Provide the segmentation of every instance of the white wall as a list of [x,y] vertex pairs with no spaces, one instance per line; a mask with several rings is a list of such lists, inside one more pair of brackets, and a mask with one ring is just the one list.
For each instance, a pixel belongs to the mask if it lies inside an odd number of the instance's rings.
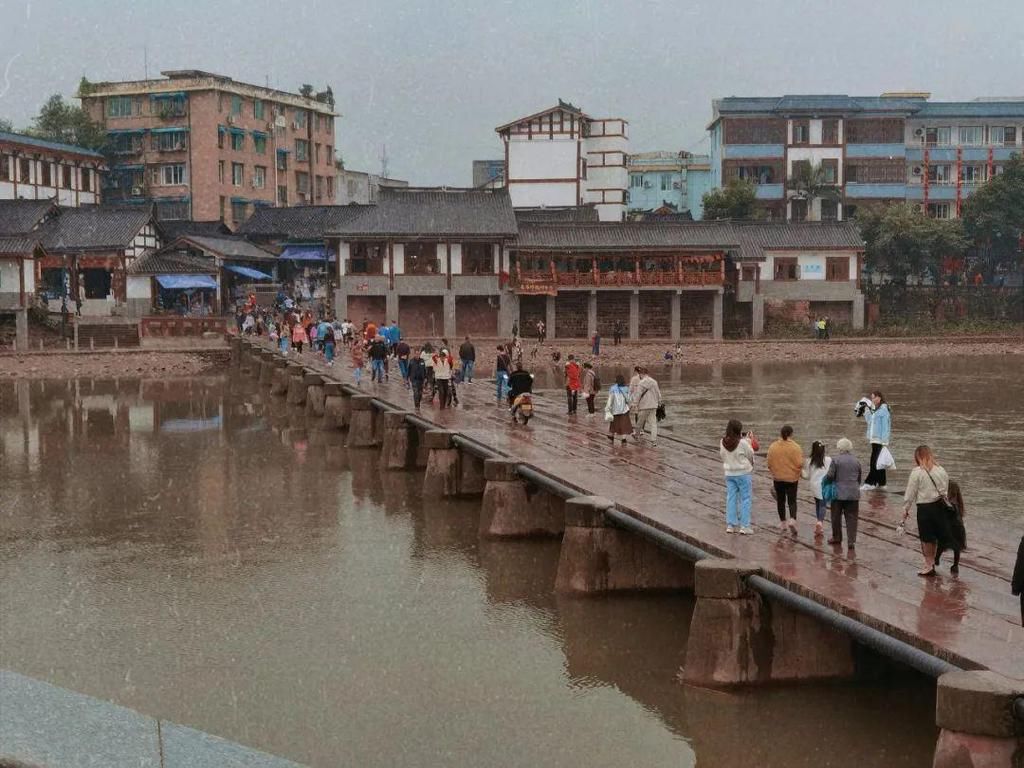
[[562,206],[571,206],[576,205],[576,181],[571,182],[557,183],[512,184],[508,187],[513,207]]
[[4,259],[0,261],[0,292],[17,294],[20,290],[18,262],[16,259]]
[[128,300],[137,299],[152,300],[152,280],[150,275],[128,275],[126,282],[126,296]]
[[340,267],[340,274],[343,275],[347,274],[347,261],[350,257],[350,246],[348,242],[341,241],[338,247],[339,251],[338,256]]
[[[404,274],[404,244],[398,243],[392,245],[392,253],[394,268],[394,274]],[[387,274],[386,253],[385,255],[384,273]]]
[[797,257],[800,270],[800,280],[804,281],[813,280],[825,281],[826,277],[826,259],[844,256],[849,259],[848,279],[852,281],[857,280],[857,261],[856,254],[840,251],[822,251],[797,253],[789,252],[774,254],[770,252],[765,254],[766,258],[761,267],[761,281],[773,281],[775,269],[774,262],[776,255],[782,258],[788,258]]
[[[451,274],[457,275],[462,273],[462,247],[461,243],[452,243],[450,247],[451,267]],[[439,247],[439,258],[441,262],[442,273],[444,273],[446,268],[445,263],[445,250],[442,243]]]

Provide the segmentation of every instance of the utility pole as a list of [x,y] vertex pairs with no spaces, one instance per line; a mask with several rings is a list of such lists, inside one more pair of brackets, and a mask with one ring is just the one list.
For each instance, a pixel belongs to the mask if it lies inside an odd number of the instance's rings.
[[386,144],[382,146],[382,153],[380,158],[381,162],[381,178],[388,178],[388,160],[386,148]]

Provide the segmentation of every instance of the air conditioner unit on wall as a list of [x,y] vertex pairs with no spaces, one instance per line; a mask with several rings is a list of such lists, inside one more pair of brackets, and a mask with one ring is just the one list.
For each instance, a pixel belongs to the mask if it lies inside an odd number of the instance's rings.
[[226,119],[226,122],[230,125],[235,123],[235,117],[232,115],[228,115]]
[[132,187],[131,194],[134,196],[140,196],[144,193],[141,187],[135,186],[136,187]]
[[275,116],[274,125],[279,128],[286,128],[287,124],[286,118],[282,115]]
[[920,137],[924,135],[924,129],[922,128],[916,128],[914,132],[914,136]]
[[912,172],[914,176],[920,176],[922,173],[922,167],[918,165],[912,168]]

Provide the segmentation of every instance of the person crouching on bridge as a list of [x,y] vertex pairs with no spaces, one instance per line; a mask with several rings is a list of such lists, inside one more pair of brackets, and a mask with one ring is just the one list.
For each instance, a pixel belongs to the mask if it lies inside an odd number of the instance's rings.
[[832,461],[824,477],[834,485],[835,491],[831,508],[832,536],[827,542],[831,545],[840,545],[843,539],[842,532],[842,519],[846,520],[848,550],[855,548],[859,514],[859,503],[862,468],[860,462],[852,454],[852,442],[846,438],[839,439],[836,446],[838,454]]
[[916,504],[918,531],[925,566],[917,574],[928,578],[935,575],[935,557],[938,546],[952,549],[955,545],[949,530],[948,517],[946,510],[949,482],[947,472],[937,462],[928,445],[919,445],[914,454],[915,467],[910,474],[905,492],[903,522],[908,518],[911,508]]
[[724,436],[720,444],[720,455],[722,460],[726,484],[726,533],[734,533],[738,527],[740,534],[752,534],[751,518],[752,484],[754,449],[752,445],[753,435],[743,433],[741,422],[735,419],[728,422]]
[[[803,456],[801,447],[792,439],[793,429],[790,425],[784,425],[780,432],[780,437],[770,445],[767,454],[767,465],[772,476],[781,530],[785,532],[788,528],[793,535],[797,535],[796,514],[797,490],[803,467]],[[789,519],[786,518],[786,507],[788,503]]]

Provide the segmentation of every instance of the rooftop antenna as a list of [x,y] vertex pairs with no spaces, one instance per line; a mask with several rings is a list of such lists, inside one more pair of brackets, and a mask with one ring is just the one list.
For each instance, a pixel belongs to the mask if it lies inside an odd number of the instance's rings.
[[149,80],[148,71],[148,51],[147,46],[144,45],[144,79]]
[[388,173],[388,160],[386,148],[386,143],[382,147],[382,153],[380,157],[381,165],[381,178],[389,178]]

